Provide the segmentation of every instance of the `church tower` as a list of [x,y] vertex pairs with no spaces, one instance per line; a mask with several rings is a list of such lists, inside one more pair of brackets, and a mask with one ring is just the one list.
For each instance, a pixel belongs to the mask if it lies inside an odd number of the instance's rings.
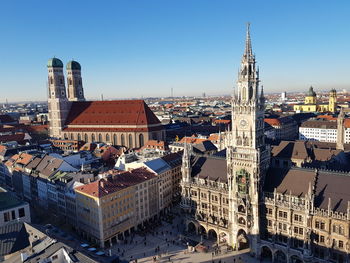
[[49,121],[49,133],[50,137],[61,138],[61,133],[63,128],[70,108],[70,104],[67,98],[66,94],[65,81],[63,71],[63,64],[61,60],[57,58],[53,58],[48,61],[47,67],[48,69],[48,99]]
[[250,246],[252,254],[257,255],[259,248],[258,244],[259,240],[259,201],[261,197],[262,187],[264,176],[269,164],[269,148],[265,145],[264,136],[264,108],[265,100],[262,87],[259,91],[259,71],[256,65],[255,55],[253,55],[250,34],[250,26],[248,23],[247,27],[245,49],[241,62],[237,83],[237,93],[234,92],[232,100],[232,127],[229,145],[227,149],[228,181],[229,185],[230,207],[229,212],[231,236],[232,245],[237,249],[241,249]]
[[335,89],[332,89],[329,94],[329,112],[335,113],[336,112],[337,104],[337,93]]
[[71,101],[85,101],[83,88],[82,84],[81,69],[81,65],[77,62],[73,60],[68,62],[66,67],[67,71],[67,75],[68,95],[68,100]]

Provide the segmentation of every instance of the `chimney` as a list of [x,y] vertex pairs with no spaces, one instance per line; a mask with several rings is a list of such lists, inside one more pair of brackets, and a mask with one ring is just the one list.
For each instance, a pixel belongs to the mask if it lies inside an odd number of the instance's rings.
[[105,186],[105,180],[103,179],[102,178],[99,182],[99,186],[102,188],[106,187]]

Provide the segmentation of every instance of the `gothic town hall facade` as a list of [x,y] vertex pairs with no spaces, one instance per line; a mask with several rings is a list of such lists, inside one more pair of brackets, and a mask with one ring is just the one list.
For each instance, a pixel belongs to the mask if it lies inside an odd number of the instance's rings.
[[252,49],[249,29],[248,25],[244,52],[238,76],[237,88],[232,97],[232,129],[226,133],[226,155],[200,156],[194,155],[189,144],[184,146],[182,170],[182,196],[181,207],[185,214],[187,231],[201,235],[205,238],[213,239],[220,244],[226,244],[237,250],[249,248],[252,256],[263,259],[269,259],[274,262],[349,262],[350,242],[349,238],[350,224],[350,176],[346,173],[308,168],[274,168],[270,159],[270,146],[265,144],[264,131],[264,89],[259,87],[259,72]]

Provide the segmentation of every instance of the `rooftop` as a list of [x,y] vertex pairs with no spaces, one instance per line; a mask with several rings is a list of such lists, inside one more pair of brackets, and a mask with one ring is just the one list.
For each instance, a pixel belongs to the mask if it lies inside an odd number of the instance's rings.
[[26,204],[25,202],[19,199],[14,195],[12,193],[8,192],[4,189],[0,187],[0,211],[2,211],[10,209],[16,207],[21,206]]

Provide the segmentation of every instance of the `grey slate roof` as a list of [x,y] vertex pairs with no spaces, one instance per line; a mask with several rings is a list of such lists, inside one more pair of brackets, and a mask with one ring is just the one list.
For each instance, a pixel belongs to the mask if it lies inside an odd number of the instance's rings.
[[215,181],[219,180],[222,182],[227,182],[227,166],[226,159],[221,158],[198,156],[194,156],[191,162],[193,163],[192,168],[192,177],[197,176],[200,178],[206,178],[210,180]]
[[332,211],[347,213],[347,205],[350,200],[350,177],[349,173],[336,172],[332,171],[322,170],[317,171],[313,169],[299,168],[284,169],[272,168],[268,170],[265,180],[264,187],[264,191],[272,193],[276,187],[277,193],[287,194],[292,193],[292,195],[303,197],[307,194],[310,182],[314,189],[315,198],[314,203],[315,207],[326,210],[328,209],[328,201],[330,197]]
[[155,172],[155,173],[160,174],[167,170],[169,170],[171,169],[170,165],[168,165],[162,158],[159,158],[145,162],[145,165]]

